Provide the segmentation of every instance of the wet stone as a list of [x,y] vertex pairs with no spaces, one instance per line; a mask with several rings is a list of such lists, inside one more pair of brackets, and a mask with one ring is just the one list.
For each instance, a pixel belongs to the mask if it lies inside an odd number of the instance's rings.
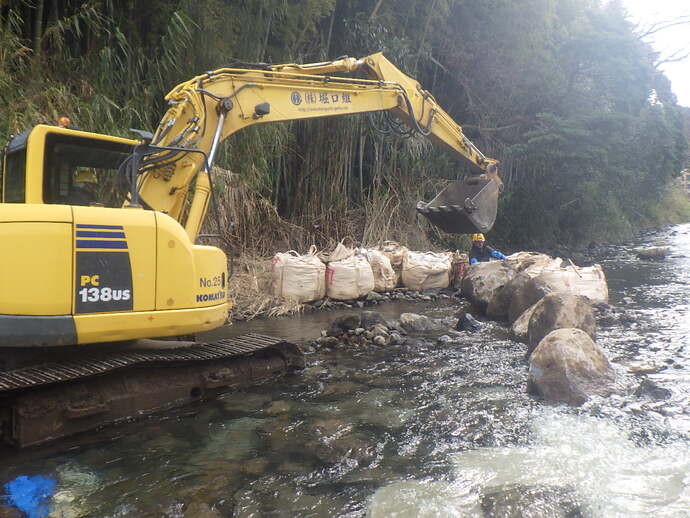
[[290,412],[292,406],[290,402],[282,400],[284,401],[273,401],[265,408],[265,412],[269,415],[275,416],[281,414]]
[[347,381],[332,383],[325,386],[321,394],[325,396],[332,396],[347,395],[352,394],[365,388],[365,386],[361,384]]
[[360,317],[361,327],[370,328],[378,324],[385,326],[387,326],[387,322],[380,313],[373,311],[362,311]]
[[320,337],[317,341],[318,344],[325,347],[331,347],[335,346],[339,343],[339,339],[337,337],[333,336],[323,336],[325,337]]
[[643,396],[648,397],[655,400],[664,400],[668,399],[672,396],[672,392],[669,390],[661,387],[649,379],[645,379],[635,391],[635,396]]
[[221,399],[222,404],[226,411],[235,412],[252,413],[268,404],[272,399],[271,395],[263,394],[255,394],[243,392],[234,392],[223,395]]
[[481,507],[485,518],[580,518],[584,517],[577,503],[577,495],[572,489],[566,488],[542,486],[531,487],[518,485],[492,489],[481,497]]
[[437,326],[428,316],[411,313],[404,313],[400,315],[400,324],[407,332],[427,332],[436,330]]
[[303,475],[309,473],[314,468],[309,464],[307,464],[290,461],[286,461],[277,467],[277,471],[278,473],[294,475]]
[[374,291],[372,291],[367,294],[366,299],[366,300],[371,301],[380,301],[386,298],[382,295]]
[[342,436],[338,440],[322,441],[311,441],[307,442],[306,447],[309,451],[313,452],[322,462],[330,464],[335,464],[347,461],[353,461],[358,465],[366,464],[372,461],[375,457],[376,453],[375,449],[369,441],[362,435],[353,433]]
[[336,318],[330,325],[327,331],[327,335],[333,337],[341,335],[351,330],[361,327],[360,321],[361,323],[360,315],[356,314],[349,314]]
[[256,458],[250,459],[244,462],[241,468],[244,473],[251,476],[257,477],[263,475],[267,470],[270,464],[268,460],[262,457],[258,457]]
[[472,315],[467,312],[460,312],[455,328],[458,331],[475,332],[481,330],[481,323],[476,320]]

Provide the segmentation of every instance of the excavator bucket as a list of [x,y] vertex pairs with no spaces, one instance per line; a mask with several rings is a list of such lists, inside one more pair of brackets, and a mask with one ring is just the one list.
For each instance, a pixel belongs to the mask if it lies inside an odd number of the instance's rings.
[[499,188],[497,183],[488,177],[482,176],[468,176],[449,185],[431,201],[427,203],[420,201],[417,205],[417,211],[423,215],[434,225],[449,233],[459,234],[463,233],[486,232],[492,228],[496,217]]

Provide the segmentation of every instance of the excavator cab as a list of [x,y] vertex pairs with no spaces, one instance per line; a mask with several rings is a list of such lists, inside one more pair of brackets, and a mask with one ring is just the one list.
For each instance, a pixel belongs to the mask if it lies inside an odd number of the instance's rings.
[[499,184],[489,176],[484,174],[476,176],[468,176],[449,185],[428,203],[422,201],[418,202],[416,210],[428,219],[432,224],[449,233],[461,234],[478,232],[485,233],[491,229],[496,218],[498,196],[500,189]]

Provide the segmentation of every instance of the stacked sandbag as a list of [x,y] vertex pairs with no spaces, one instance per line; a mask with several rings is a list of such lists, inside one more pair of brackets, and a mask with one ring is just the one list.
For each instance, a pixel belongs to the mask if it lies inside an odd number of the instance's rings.
[[308,254],[300,255],[295,250],[284,253],[277,253],[272,260],[272,285],[274,297],[301,303],[322,299],[326,293],[325,277],[326,273],[326,267],[316,255],[316,248],[312,247]]
[[374,291],[379,292],[386,292],[392,290],[397,286],[398,278],[394,270],[388,257],[382,251],[374,249],[361,249],[360,252],[365,255],[372,269],[374,280]]
[[402,266],[404,255],[408,252],[408,248],[395,241],[385,241],[382,246],[377,247],[389,260],[396,275],[396,286],[402,286]]
[[366,257],[361,254],[355,254],[347,258],[335,261],[330,261],[326,269],[326,293],[329,298],[336,300],[352,300],[366,295],[370,292],[374,290],[375,284],[373,270]]
[[450,282],[451,264],[451,254],[447,253],[419,252],[408,251],[403,257],[402,278],[403,285],[409,289],[420,291],[421,290],[436,288],[447,288]]

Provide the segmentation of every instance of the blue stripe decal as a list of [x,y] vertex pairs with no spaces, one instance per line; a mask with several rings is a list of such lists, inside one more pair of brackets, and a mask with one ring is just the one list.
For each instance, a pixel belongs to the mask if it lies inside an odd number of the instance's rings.
[[76,226],[77,228],[92,229],[102,229],[119,230],[123,230],[123,226],[113,225],[97,225],[81,224],[77,224]]
[[76,234],[77,237],[88,238],[118,238],[125,239],[125,232],[113,232],[91,231],[77,231]]
[[77,240],[76,245],[77,249],[127,249],[127,241],[114,241],[92,240]]

